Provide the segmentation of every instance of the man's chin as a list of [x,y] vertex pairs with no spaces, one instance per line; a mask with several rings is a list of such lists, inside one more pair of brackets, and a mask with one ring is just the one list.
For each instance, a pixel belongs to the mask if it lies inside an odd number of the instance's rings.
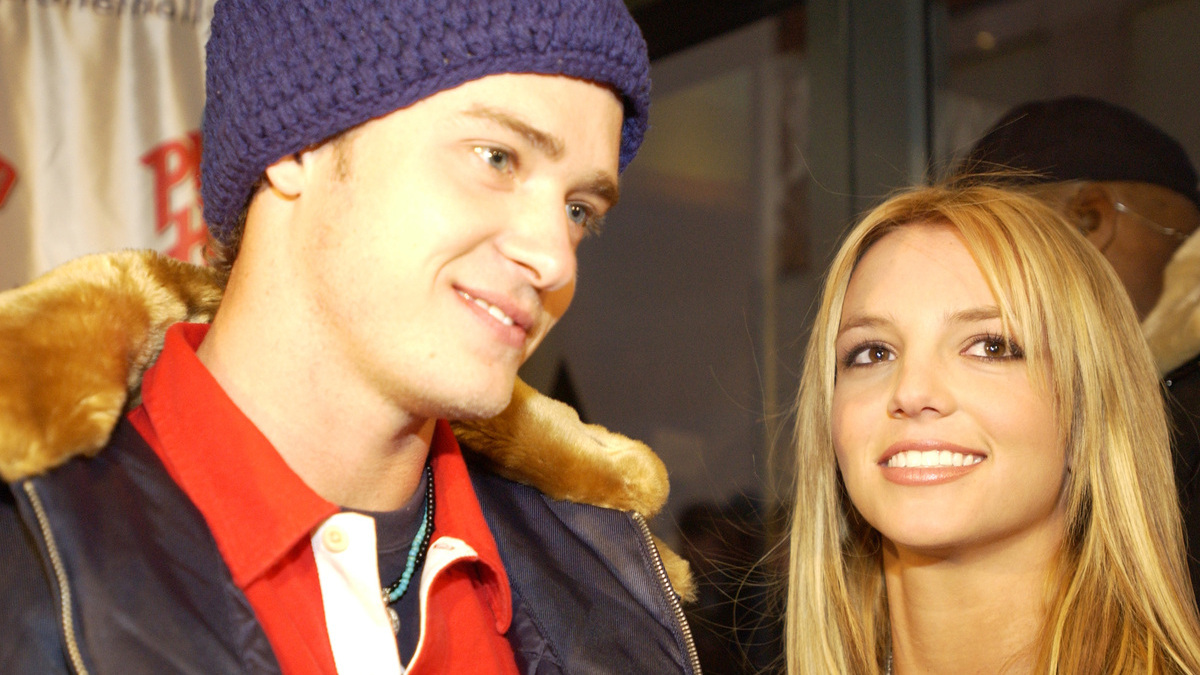
[[446,419],[467,421],[492,418],[503,412],[512,400],[513,382],[509,381],[506,387],[479,391],[465,392],[456,400],[447,402],[439,413],[433,416]]

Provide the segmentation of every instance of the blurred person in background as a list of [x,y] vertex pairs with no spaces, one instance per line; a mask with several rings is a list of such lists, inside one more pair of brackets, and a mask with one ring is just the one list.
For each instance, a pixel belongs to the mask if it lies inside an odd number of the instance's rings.
[[1023,103],[1006,112],[975,145],[956,169],[956,180],[1009,171],[1018,172],[1006,181],[1022,187],[1052,206],[1081,231],[1113,267],[1133,302],[1167,392],[1176,479],[1188,543],[1191,585],[1200,592],[1200,452],[1200,237],[1193,236],[1200,225],[1200,196],[1195,169],[1183,147],[1162,130],[1128,109],[1094,98],[1073,96]]

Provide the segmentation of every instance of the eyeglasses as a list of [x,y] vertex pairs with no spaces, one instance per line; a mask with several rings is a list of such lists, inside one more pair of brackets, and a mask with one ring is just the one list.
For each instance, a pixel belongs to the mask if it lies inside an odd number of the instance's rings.
[[1188,238],[1189,233],[1165,226],[1138,213],[1122,202],[1114,200],[1112,205],[1116,211],[1132,216],[1160,234],[1174,239],[1180,242],[1184,241]]
[[[1082,218],[1082,213],[1071,213],[1069,206],[1065,206],[1069,218],[1080,232],[1093,243],[1098,250],[1105,252],[1115,239],[1122,219],[1116,217],[1109,227],[1101,228],[1101,222],[1093,216],[1099,215],[1092,211],[1091,218]],[[1158,234],[1170,238],[1180,244],[1190,237],[1191,233],[1168,227],[1139,213],[1120,200],[1116,194],[1105,188],[1106,198],[1116,212],[1126,215],[1132,219],[1138,221]],[[1080,187],[1088,184],[1080,182]]]

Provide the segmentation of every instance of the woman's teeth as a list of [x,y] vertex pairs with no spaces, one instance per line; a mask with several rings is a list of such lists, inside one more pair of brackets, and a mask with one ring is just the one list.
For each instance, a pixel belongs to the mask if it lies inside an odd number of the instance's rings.
[[911,450],[897,453],[888,459],[886,467],[948,467],[969,466],[983,461],[983,457],[975,454],[952,452],[945,450]]

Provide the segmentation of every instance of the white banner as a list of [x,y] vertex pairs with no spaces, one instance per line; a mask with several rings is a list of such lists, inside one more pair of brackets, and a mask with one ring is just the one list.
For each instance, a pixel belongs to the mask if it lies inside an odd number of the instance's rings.
[[183,259],[199,260],[204,234],[199,188],[200,126],[204,89],[204,48],[214,0],[0,0],[0,291],[18,285],[56,265],[86,253],[132,247],[157,249]]

